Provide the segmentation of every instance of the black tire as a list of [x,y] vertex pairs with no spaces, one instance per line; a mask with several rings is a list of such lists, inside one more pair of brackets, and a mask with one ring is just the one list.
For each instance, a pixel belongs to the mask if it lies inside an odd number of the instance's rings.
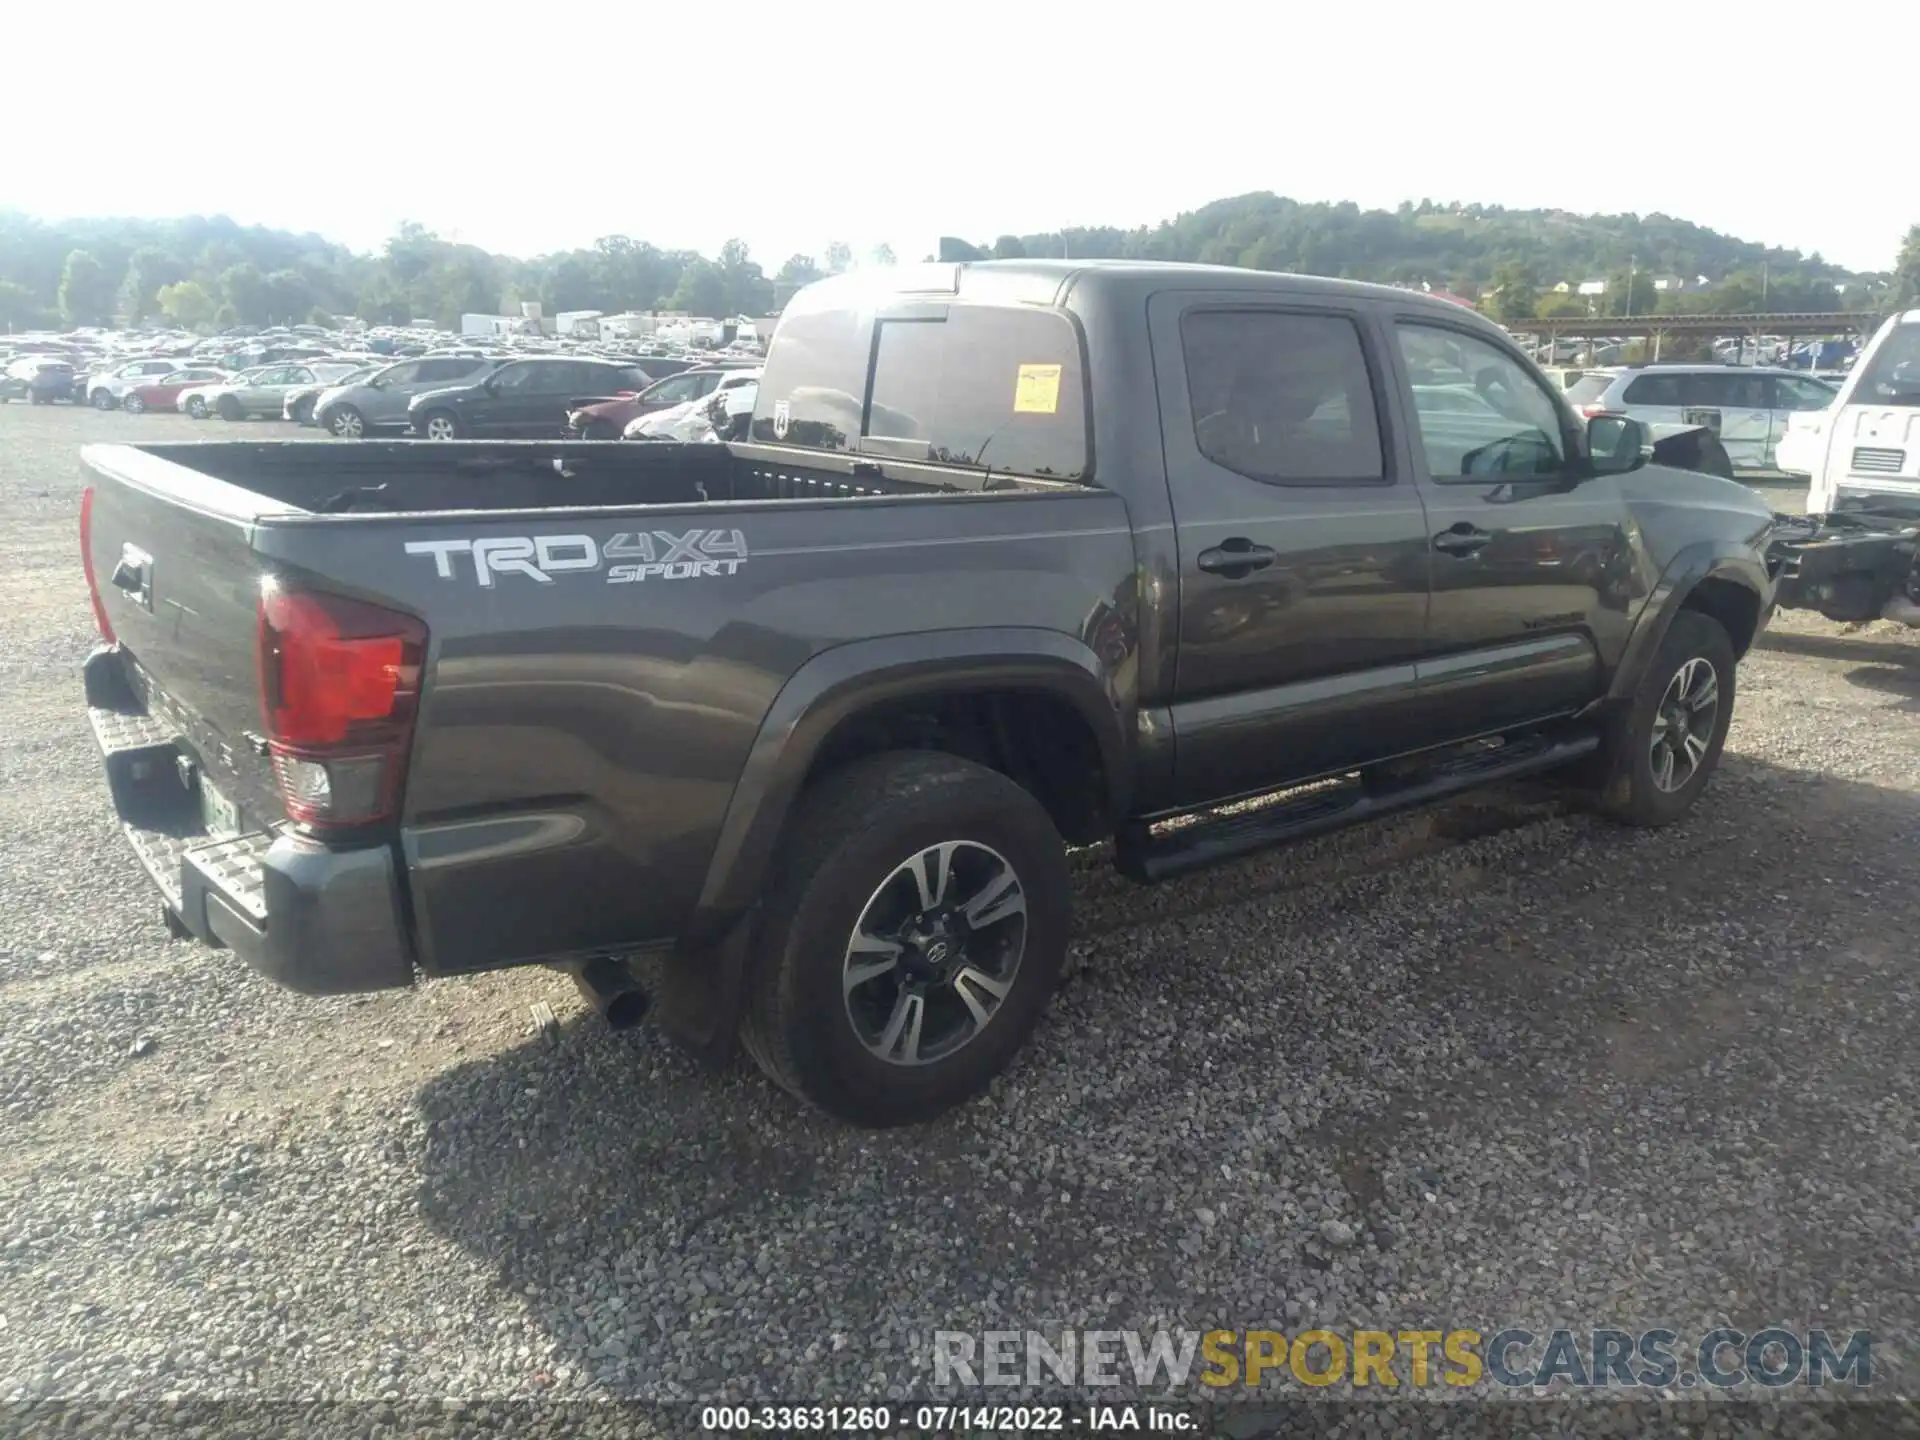
[[[840,770],[804,794],[788,822],[757,935],[741,1035],[744,1046],[770,1078],[797,1097],[855,1125],[878,1127],[925,1122],[978,1095],[1007,1066],[1037,1023],[1061,975],[1071,924],[1071,880],[1062,842],[1043,806],[1013,781],[981,765],[940,752],[898,751],[872,757]],[[990,856],[1011,870],[1025,903],[1019,950],[998,1008],[949,1054],[913,1065],[881,1057],[858,1032],[843,976],[853,934],[903,867],[949,842],[962,842],[961,855]],[[957,1019],[958,986],[914,979],[898,961],[894,973],[876,980],[879,1012],[897,1007],[907,989],[924,990],[912,1030],[917,1046],[924,1018],[936,1011]],[[962,975],[989,962],[964,947],[1010,945],[1003,918],[977,930],[958,929],[960,949],[947,963]],[[962,860],[953,860],[954,895],[965,893]]]
[[188,400],[186,412],[191,419],[198,420],[204,420],[209,415],[203,398],[199,396],[191,396]]
[[215,407],[216,412],[223,421],[236,422],[243,418],[242,408],[236,398],[230,395],[222,395],[217,401]]
[[[1683,610],[1677,614],[1648,667],[1630,708],[1616,727],[1608,752],[1608,776],[1596,800],[1599,811],[1622,824],[1657,828],[1679,819],[1697,800],[1718,763],[1732,715],[1736,688],[1736,662],[1728,633],[1715,619],[1699,611]],[[1687,725],[1675,729],[1675,690],[1688,668],[1703,663],[1712,669],[1713,707],[1710,717],[1699,704],[1687,704]],[[1665,783],[1660,779],[1656,740],[1675,761]],[[1693,754],[1686,739],[1706,736],[1705,748]],[[1681,770],[1683,758],[1691,761],[1691,769]]]
[[106,411],[115,408],[116,404],[115,398],[107,389],[101,388],[93,391],[90,397],[90,403],[95,410]]
[[304,400],[296,403],[292,419],[294,423],[304,426],[311,425],[313,421],[313,402],[309,400]]
[[121,407],[125,413],[139,414],[144,412],[146,408],[144,401],[136,394],[131,393],[121,402]]
[[335,437],[345,439],[365,438],[366,430],[364,418],[353,405],[341,405],[329,412],[325,427]]
[[588,422],[581,437],[588,440],[618,440],[622,438],[622,428],[606,421],[595,419]]

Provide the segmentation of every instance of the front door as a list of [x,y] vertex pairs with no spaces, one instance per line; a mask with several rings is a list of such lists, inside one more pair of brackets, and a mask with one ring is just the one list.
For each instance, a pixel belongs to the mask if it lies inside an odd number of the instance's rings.
[[1600,692],[1603,654],[1616,654],[1624,644],[1636,595],[1623,500],[1616,481],[1603,477],[1581,480],[1577,420],[1511,345],[1424,312],[1401,312],[1390,322],[1406,411],[1414,417],[1415,471],[1431,527],[1432,601],[1421,673],[1420,706],[1435,740],[1464,738],[1579,709]]
[[1416,732],[1412,706],[1428,605],[1427,522],[1401,448],[1383,423],[1389,372],[1359,308],[1303,298],[1298,307],[1239,295],[1171,292],[1153,297],[1149,312],[1167,472],[1180,556],[1178,652],[1173,716],[1176,804],[1191,805],[1336,772],[1361,759],[1392,753]]

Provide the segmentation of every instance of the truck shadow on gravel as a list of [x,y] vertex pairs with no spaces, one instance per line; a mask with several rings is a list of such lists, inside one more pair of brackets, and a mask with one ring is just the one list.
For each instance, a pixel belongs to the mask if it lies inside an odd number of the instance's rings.
[[699,1071],[650,1031],[616,1036],[586,1024],[435,1077],[417,1096],[427,1127],[421,1210],[526,1306],[550,1350],[525,1361],[527,1388],[557,1383],[646,1398],[813,1395],[824,1368],[871,1377],[866,1397],[925,1391],[933,1328],[1327,1325],[1346,1323],[1823,1324],[1909,1336],[1919,1320],[1920,1066],[1913,1058],[1920,796],[1732,756],[1690,820],[1664,832],[1626,832],[1542,803],[1537,791],[1490,792],[1412,826],[1390,824],[1298,851],[1307,880],[1279,856],[1150,891],[1083,874],[1081,963],[1023,1060],[983,1101],[922,1130],[856,1133],[803,1111],[740,1062],[721,1074]]

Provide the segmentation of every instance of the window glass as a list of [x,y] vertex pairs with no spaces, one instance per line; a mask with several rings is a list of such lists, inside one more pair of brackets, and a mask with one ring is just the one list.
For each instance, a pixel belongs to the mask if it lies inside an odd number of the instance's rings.
[[1630,406],[1661,407],[1678,407],[1684,404],[1681,376],[1673,373],[1651,373],[1637,376],[1624,391],[1624,403]]
[[1354,322],[1344,317],[1257,311],[1193,311],[1181,319],[1182,348],[1198,449],[1213,463],[1255,479],[1285,483],[1331,484],[1380,482],[1385,476],[1383,452],[1369,371]]
[[667,378],[650,387],[645,393],[645,398],[650,402],[656,402],[676,404],[695,397],[698,393],[696,376],[684,374]]
[[[1412,384],[1417,427],[1431,477],[1438,481],[1478,481],[1556,475],[1563,469],[1565,455],[1559,407],[1535,375],[1497,345],[1483,339],[1441,327],[1403,321],[1395,329]],[[1439,387],[1451,392],[1464,385],[1488,406],[1484,413],[1467,412],[1437,402],[1431,391]]]
[[496,388],[503,392],[533,392],[543,388],[537,373],[542,367],[540,362],[521,362],[504,366],[495,375]]
[[1729,409],[1767,409],[1766,377],[1729,370],[1725,372],[1696,372],[1687,376],[1683,385],[1688,405],[1706,408]]
[[1774,408],[1784,410],[1821,410],[1830,406],[1837,392],[1834,388],[1810,379],[1795,377],[1774,377],[1775,397]]
[[1086,471],[1084,390],[1076,335],[1066,319],[1049,311],[954,305],[944,319],[902,319],[877,321],[870,403],[866,408],[862,451],[1059,479],[1079,479]]
[[[1599,402],[1615,382],[1616,376],[1603,372],[1589,372],[1578,376],[1568,385],[1565,392],[1570,402],[1576,405],[1585,405]],[[1630,388],[1628,394],[1633,394]]]
[[859,308],[832,294],[833,285],[805,288],[793,297],[780,319],[751,428],[753,440],[837,451],[853,449],[859,437],[870,355],[871,330]]
[[1887,335],[1866,365],[1866,369],[1852,397],[1854,403],[1920,408],[1920,323],[1902,323]]
[[428,362],[422,361],[404,363],[392,366],[380,373],[379,377],[385,386],[396,387],[411,384],[426,377],[425,368]]

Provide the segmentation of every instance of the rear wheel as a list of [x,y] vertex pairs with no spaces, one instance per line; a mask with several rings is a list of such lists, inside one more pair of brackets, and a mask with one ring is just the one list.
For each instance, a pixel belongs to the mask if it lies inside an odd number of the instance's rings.
[[312,423],[313,413],[313,401],[309,399],[296,402],[291,418],[296,424],[307,425]]
[[1735,658],[1728,634],[1716,620],[1698,611],[1682,610],[1675,618],[1643,678],[1631,708],[1616,731],[1609,754],[1610,773],[1598,798],[1601,812],[1623,823],[1646,827],[1662,826],[1680,818],[1696,801],[1718,763],[1730,723],[1735,695]]
[[332,412],[328,418],[327,427],[330,433],[339,438],[356,439],[363,438],[365,431],[364,417],[352,405],[342,405]]
[[115,400],[111,392],[103,388],[98,388],[91,393],[90,400],[94,409],[105,411],[114,408]]
[[147,407],[144,401],[137,393],[131,393],[122,401],[122,408],[128,413],[143,413]]
[[840,770],[802,797],[787,830],[759,932],[742,1039],[763,1070],[791,1093],[842,1119],[869,1127],[929,1120],[982,1092],[1028,1039],[1059,979],[1069,934],[1071,881],[1061,839],[1036,798],[998,772],[947,754],[906,751],[880,755]]

